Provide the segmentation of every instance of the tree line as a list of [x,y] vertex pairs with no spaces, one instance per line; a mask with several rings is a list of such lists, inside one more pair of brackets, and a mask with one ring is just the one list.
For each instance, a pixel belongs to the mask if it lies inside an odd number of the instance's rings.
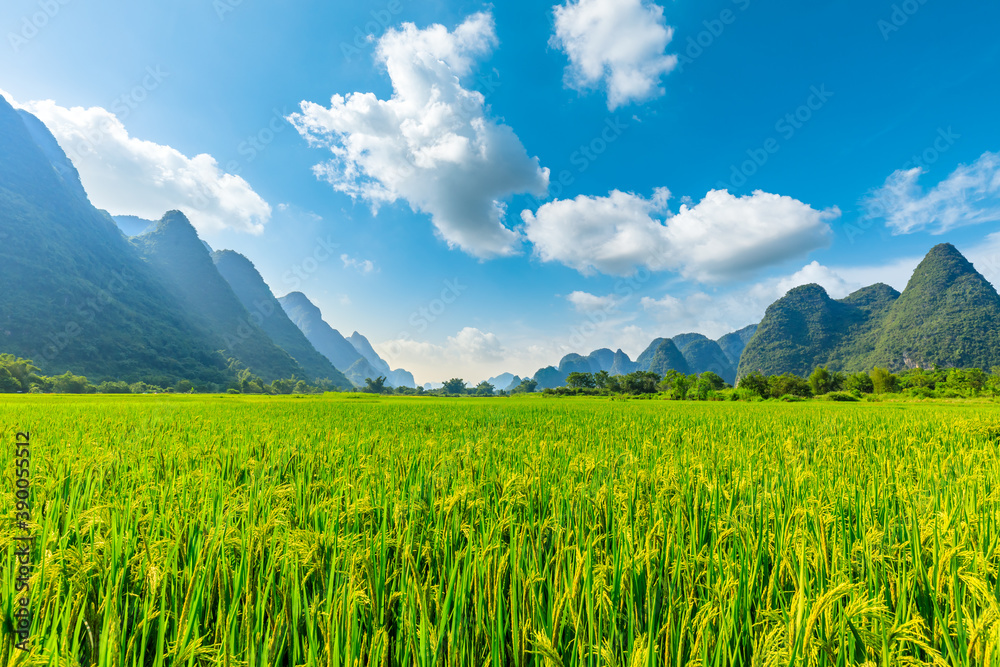
[[[802,400],[814,397],[842,401],[860,400],[866,396],[893,394],[914,398],[967,398],[983,396],[1000,397],[1000,366],[990,370],[948,368],[912,369],[897,374],[878,366],[867,372],[842,373],[820,365],[806,379],[793,374],[771,375],[753,372],[740,379],[734,388],[716,373],[686,374],[672,370],[663,375],[648,371],[638,371],[621,376],[602,371],[594,373],[573,372],[568,375],[563,387],[542,389],[541,393],[554,396],[609,396],[658,397],[675,400]],[[114,379],[92,384],[86,377],[67,372],[56,376],[44,376],[32,361],[0,353],[0,393],[132,394],[153,393],[218,393],[271,395],[314,394],[341,390],[328,380],[308,381],[294,377],[266,382],[237,360],[230,358],[228,369],[231,379],[228,385],[205,385],[183,380],[171,384],[140,381],[131,383]],[[389,387],[384,376],[366,379],[366,384],[356,391],[384,395],[503,397],[513,395],[538,393],[538,382],[528,377],[510,391],[499,390],[487,381],[471,386],[460,378],[451,378],[438,389]]]
[[310,383],[298,378],[276,379],[269,383],[254,374],[236,359],[229,359],[228,369],[230,378],[228,385],[196,383],[188,380],[172,382],[150,378],[146,381],[127,382],[120,380],[106,380],[99,383],[91,383],[86,376],[76,375],[68,371],[59,376],[44,376],[31,360],[23,359],[10,354],[0,354],[0,393],[124,394],[169,393],[218,393],[279,395],[320,393],[339,390],[330,380],[321,380]]
[[[895,374],[884,368],[877,367],[868,372],[846,373],[829,370],[827,366],[819,366],[806,378],[793,374],[769,375],[753,372],[740,379],[735,388],[716,373],[686,374],[672,370],[663,375],[648,371],[638,371],[624,375],[610,375],[606,370],[593,373],[573,372],[568,375],[562,387],[541,389],[542,394],[553,396],[611,396],[654,397],[676,400],[778,400],[791,401],[815,398],[837,401],[856,401],[872,395],[894,394],[915,398],[967,398],[983,396],[1000,396],[1000,367],[994,368],[988,373],[980,369],[958,369],[954,368],[914,369]],[[486,382],[472,387],[460,379],[448,380],[442,389],[422,393],[451,396],[505,396],[538,392],[538,383],[530,377],[509,392],[496,390]]]

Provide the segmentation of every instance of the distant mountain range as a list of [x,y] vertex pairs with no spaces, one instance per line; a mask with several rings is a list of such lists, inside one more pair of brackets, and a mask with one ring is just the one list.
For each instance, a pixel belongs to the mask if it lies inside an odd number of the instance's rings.
[[563,385],[571,372],[592,373],[604,371],[612,375],[623,375],[637,371],[651,371],[663,375],[672,369],[689,375],[712,371],[729,383],[735,382],[740,358],[745,347],[756,331],[758,325],[751,325],[739,331],[728,334],[717,341],[710,340],[702,334],[692,333],[680,334],[671,338],[657,338],[634,361],[620,349],[613,352],[609,349],[597,350],[584,357],[578,354],[570,354],[563,357],[558,366],[551,366],[537,370],[533,377],[540,389],[555,388]]
[[569,354],[558,365],[539,369],[533,377],[540,389],[561,387],[570,373],[606,371],[613,376],[638,371],[653,371],[662,375],[671,370],[697,375],[710,370],[731,384],[755,370],[768,375],[791,373],[806,377],[818,366],[827,366],[831,371],[864,372],[878,366],[897,372],[909,368],[957,367],[989,369],[1000,366],[1000,297],[995,289],[953,245],[941,244],[933,247],[916,269],[902,294],[884,283],[866,287],[840,300],[831,299],[823,288],[815,283],[796,287],[769,307],[762,322],[726,335],[715,341],[695,332],[654,340],[633,362],[623,351],[597,350],[586,356]]
[[212,256],[216,269],[229,284],[245,309],[250,313],[250,323],[256,325],[279,346],[293,356],[309,377],[330,378],[337,386],[351,388],[351,383],[331,361],[314,347],[300,329],[289,319],[281,305],[249,259],[231,250],[215,251]]
[[[96,380],[144,381],[165,387],[185,378],[204,388],[223,388],[232,378],[231,358],[265,380],[296,377],[350,390],[352,383],[333,359],[320,353],[292,321],[250,261],[232,250],[213,253],[181,212],[170,211],[158,223],[129,215],[114,218],[90,204],[77,171],[43,123],[27,112],[15,110],[0,97],[0,250],[0,352],[32,359],[44,373],[75,372]],[[366,377],[388,376],[393,386],[415,386],[412,376],[404,370],[390,371],[362,335],[355,332],[347,346],[353,355],[343,369],[353,368],[353,384],[364,385]]]
[[356,385],[365,387],[367,378],[375,379],[381,376],[387,377],[386,384],[393,387],[401,386],[415,388],[416,384],[412,374],[402,369],[394,371],[390,369],[388,364],[377,355],[367,339],[358,332],[354,332],[350,338],[346,338],[323,319],[321,311],[302,292],[292,292],[278,300],[286,315],[301,331],[312,345],[338,368],[344,368],[346,376]]
[[[48,129],[35,116],[14,109],[0,96],[0,342],[0,352],[32,359],[46,375],[71,371],[96,381],[121,380],[169,386],[185,378],[201,388],[225,388],[240,366],[268,381],[292,376],[347,389],[383,375],[390,387],[416,387],[412,373],[390,367],[358,331],[346,338],[327,323],[319,309],[300,291],[277,299],[250,260],[232,251],[212,251],[181,212],[172,211],[156,222],[131,216],[113,217],[91,205],[76,170]],[[879,365],[894,371],[917,367],[1000,367],[1000,295],[952,244],[932,247],[902,293],[880,283],[835,301],[817,284],[798,286],[770,306],[761,322],[713,340],[695,332],[655,339],[634,361],[620,349],[565,355],[556,366],[541,368],[532,376],[540,389],[562,386],[571,372],[625,374],[636,371],[699,373],[712,371],[731,384],[751,372],[808,374],[820,364],[838,371],[863,371]],[[506,372],[488,380],[497,390],[511,391],[523,378]]]
[[509,373],[504,373],[498,376],[489,378],[486,382],[493,386],[496,391],[510,391],[522,383],[522,379],[518,376]]

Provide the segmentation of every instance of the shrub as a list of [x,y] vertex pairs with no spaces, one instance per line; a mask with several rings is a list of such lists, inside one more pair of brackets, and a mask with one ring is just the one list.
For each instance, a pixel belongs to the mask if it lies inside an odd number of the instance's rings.
[[836,391],[838,392],[830,392],[822,396],[823,400],[839,402],[857,402],[861,399],[859,397],[850,392]]

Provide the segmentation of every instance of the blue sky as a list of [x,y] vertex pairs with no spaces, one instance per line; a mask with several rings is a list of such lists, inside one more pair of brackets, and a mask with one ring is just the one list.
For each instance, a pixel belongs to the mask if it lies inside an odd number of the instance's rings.
[[45,120],[77,164],[94,203],[113,212],[157,217],[170,207],[186,211],[210,245],[246,253],[278,295],[299,288],[321,307],[328,322],[346,335],[361,330],[394,367],[406,367],[423,383],[458,376],[474,382],[505,371],[527,375],[568,353],[620,347],[634,356],[655,337],[697,330],[714,337],[759,320],[768,304],[798,283],[821,282],[836,298],[878,280],[902,289],[915,263],[936,242],[956,243],[995,284],[1000,277],[1000,131],[997,124],[1000,6],[966,1],[771,3],[755,0],[655,3],[642,0],[567,0],[563,2],[300,2],[280,7],[252,0],[182,0],[166,3],[11,0],[0,7],[0,90]]

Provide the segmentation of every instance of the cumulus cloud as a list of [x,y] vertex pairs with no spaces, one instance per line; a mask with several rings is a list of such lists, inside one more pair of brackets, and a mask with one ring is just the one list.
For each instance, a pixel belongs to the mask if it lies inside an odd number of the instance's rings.
[[492,333],[485,333],[476,328],[466,327],[453,337],[448,338],[449,346],[456,350],[460,355],[473,361],[499,361],[503,359],[505,351],[497,336]]
[[699,316],[711,304],[711,296],[701,292],[697,292],[683,298],[679,298],[668,294],[659,299],[644,296],[640,301],[641,308],[661,320],[668,321],[688,320],[693,316]]
[[464,87],[460,80],[470,75],[477,60],[489,54],[498,43],[491,14],[478,12],[452,31],[438,24],[422,30],[410,23],[387,31],[378,41],[376,58],[389,75],[393,89],[391,99],[383,100],[368,92],[333,96],[329,108],[307,101],[288,119],[312,145],[328,148],[334,157],[313,169],[318,177],[329,182],[335,190],[369,203],[376,212],[381,205],[404,199],[413,209],[430,215],[438,233],[447,243],[480,258],[516,254],[521,239],[506,224],[505,198],[517,193],[544,195],[548,186],[548,169],[541,169],[537,158],[531,158],[511,128],[488,116],[484,95]]
[[608,108],[612,110],[632,102],[641,102],[664,94],[659,80],[677,66],[677,56],[664,53],[673,36],[673,28],[666,25],[662,7],[646,0],[568,0],[565,4],[555,7],[555,32],[550,43],[565,52],[570,62],[564,78],[568,86],[581,91],[602,86],[606,87]]
[[864,203],[869,216],[873,218],[884,218],[888,227],[897,235],[926,230],[934,234],[941,234],[962,226],[1000,221],[1000,153],[987,152],[970,165],[961,165],[945,179],[929,190],[925,190],[918,182],[925,171],[921,166],[907,170],[897,170]]
[[835,270],[814,261],[792,275],[778,279],[773,289],[767,289],[775,298],[779,298],[795,287],[813,283],[821,285],[833,299],[842,298],[865,286],[859,283],[846,280],[842,275]]
[[364,260],[353,258],[346,253],[339,256],[345,268],[347,268],[355,270],[362,274],[369,274],[377,270],[374,264],[371,260]]
[[723,190],[712,190],[696,205],[683,204],[675,215],[667,209],[668,191],[660,188],[651,199],[615,190],[606,197],[580,196],[573,200],[558,200],[542,205],[537,212],[523,211],[526,235],[535,245],[535,251],[543,261],[558,261],[585,274],[596,271],[623,276],[639,268],[676,271],[687,277],[706,282],[715,282],[747,275],[758,269],[798,256],[827,244],[831,234],[828,222],[841,214],[837,208],[820,211],[792,198],[758,191],[749,196],[736,197]]
[[157,220],[168,210],[181,209],[199,231],[217,231],[228,229],[260,234],[273,213],[270,205],[241,177],[223,172],[214,157],[204,153],[190,158],[171,147],[132,137],[114,114],[103,108],[62,107],[50,100],[15,104],[38,117],[51,131],[78,171],[87,193],[94,205],[116,215],[131,215]]
[[586,313],[599,311],[606,312],[612,310],[618,306],[621,300],[614,295],[610,295],[600,296],[581,291],[575,291],[566,297],[578,312]]
[[497,369],[507,359],[508,351],[494,333],[484,332],[474,327],[466,327],[447,339],[445,343],[441,344],[404,338],[382,342],[375,346],[377,351],[391,366],[405,368],[413,372],[419,382],[447,380],[454,376],[470,380],[475,377],[488,377],[500,373]]
[[776,276],[720,293],[694,292],[678,296],[667,294],[659,298],[645,297],[640,300],[641,309],[659,325],[656,330],[660,336],[671,336],[679,333],[693,331],[715,338],[761,320],[768,306],[785,295],[793,288],[812,283],[820,284],[833,299],[840,299],[866,286],[881,282],[902,291],[921,257],[904,257],[878,265],[842,266],[829,267],[814,261],[791,274]]

